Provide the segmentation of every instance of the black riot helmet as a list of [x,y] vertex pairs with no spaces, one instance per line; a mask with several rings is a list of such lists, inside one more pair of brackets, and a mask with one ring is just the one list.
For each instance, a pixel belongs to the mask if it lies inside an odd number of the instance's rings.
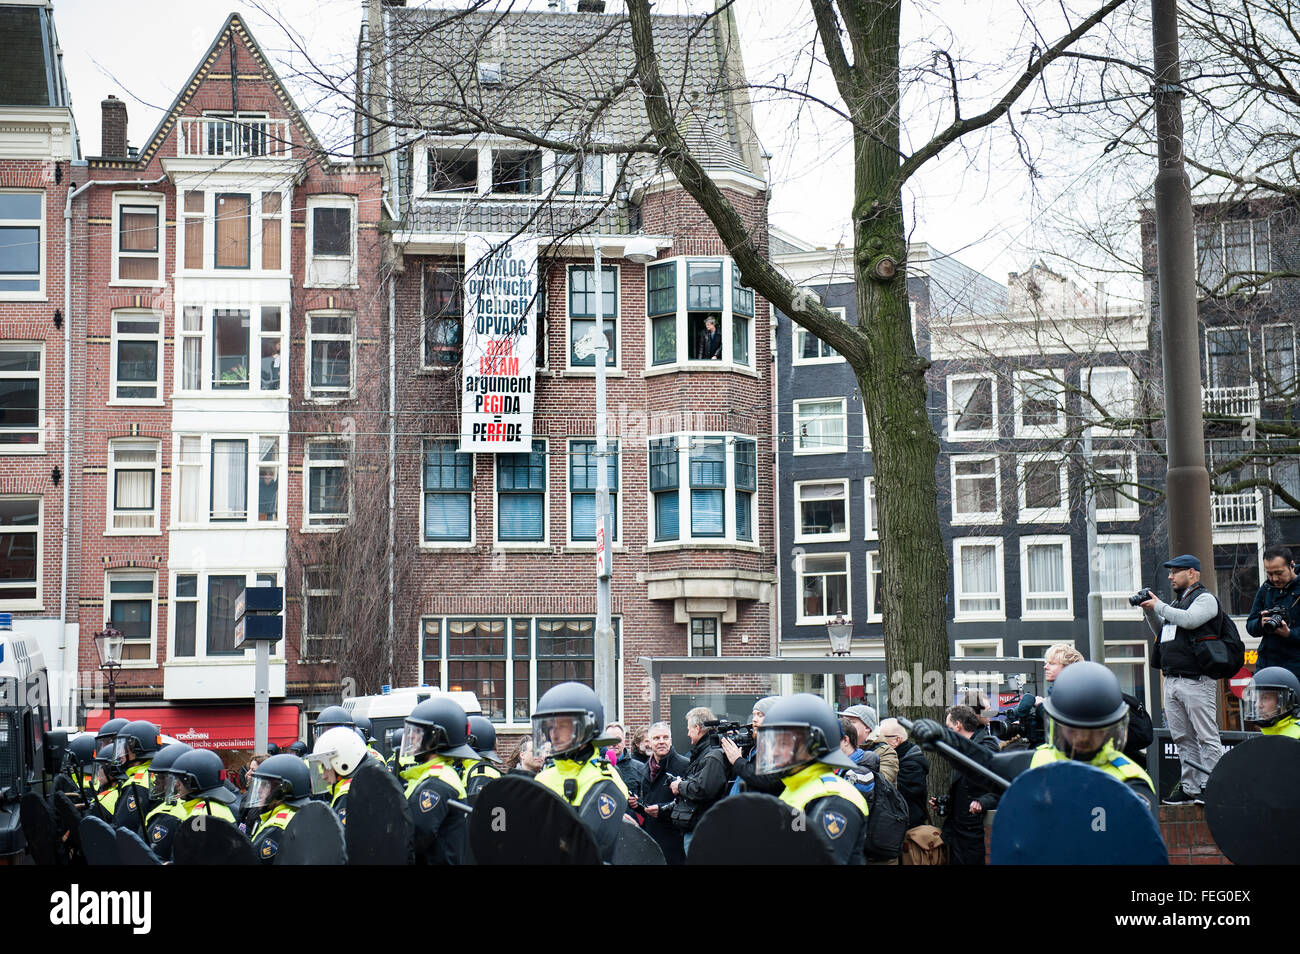
[[164,746],[156,753],[150,763],[150,794],[156,801],[173,795],[174,786],[170,770],[177,760],[187,752],[193,751],[192,746],[182,742],[176,742]]
[[125,765],[138,760],[149,758],[161,748],[161,729],[156,725],[143,719],[127,723],[118,730],[114,743],[112,758],[120,764]]
[[594,742],[604,724],[604,711],[598,697],[590,687],[578,682],[566,682],[555,686],[542,695],[532,716],[534,751],[541,757],[578,757],[584,748]]
[[1262,669],[1255,673],[1243,692],[1242,699],[1242,713],[1245,720],[1259,726],[1270,727],[1285,717],[1295,715],[1300,708],[1300,681],[1294,673],[1282,667],[1275,666]]
[[781,698],[771,706],[757,732],[755,755],[755,770],[760,775],[789,775],[806,766],[816,763],[842,768],[858,767],[840,749],[841,727],[833,709],[819,696],[807,693]]
[[1111,741],[1116,752],[1122,751],[1126,738],[1129,708],[1123,697],[1117,677],[1104,664],[1088,661],[1073,663],[1062,670],[1055,680],[1052,692],[1043,704],[1049,718],[1048,741],[1072,760],[1090,761]]
[[228,804],[236,801],[236,796],[222,784],[223,762],[215,752],[207,749],[193,749],[180,755],[171,765],[169,772],[176,780],[176,793],[183,801],[203,797]]
[[250,809],[256,808],[263,811],[278,802],[284,801],[292,805],[301,805],[310,798],[312,791],[310,770],[304,761],[295,755],[282,754],[268,758],[250,776],[247,804]]
[[373,724],[370,719],[364,716],[353,715],[353,722],[354,726],[363,739],[368,743],[372,741],[373,737]]
[[329,706],[320,712],[313,727],[312,734],[313,744],[328,729],[340,726],[353,728],[355,724],[351,715],[341,706]]
[[304,758],[308,753],[308,749],[306,743],[301,740],[297,740],[288,747],[288,753],[299,758]]
[[273,742],[268,742],[267,744],[266,753],[272,756],[280,753],[279,746]]
[[496,734],[495,729],[491,721],[480,715],[473,715],[468,717],[470,735],[469,744],[482,758],[495,763],[501,763],[501,758],[495,750],[496,740]]
[[78,768],[84,773],[89,771],[95,761],[96,743],[96,738],[88,734],[83,734],[72,740],[68,746],[68,752]]
[[100,728],[95,735],[96,749],[100,749],[115,738],[118,732],[123,726],[127,725],[130,720],[120,717],[107,720]]
[[422,761],[426,755],[441,755],[450,758],[479,758],[478,754],[469,744],[468,719],[462,707],[449,697],[439,696],[419,703],[406,718],[400,755]]

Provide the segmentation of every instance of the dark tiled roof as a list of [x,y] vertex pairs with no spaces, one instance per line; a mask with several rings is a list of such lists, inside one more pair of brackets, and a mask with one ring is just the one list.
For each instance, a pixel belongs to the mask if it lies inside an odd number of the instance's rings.
[[[390,8],[387,28],[396,117],[441,134],[467,128],[463,102],[499,123],[520,127],[548,137],[573,142],[588,134],[598,141],[637,141],[649,139],[645,108],[634,86],[626,90],[610,105],[599,108],[602,95],[628,81],[634,70],[630,25],[625,16],[571,13],[464,13],[460,11]],[[736,122],[721,80],[722,62],[713,18],[661,16],[653,18],[655,38],[665,85],[672,92],[674,113],[692,145],[701,146],[706,167],[742,168]],[[478,83],[478,63],[498,63],[501,67],[501,84],[484,86]]]
[[44,33],[42,10],[37,7],[0,6],[0,106],[56,106],[49,81],[48,46]]

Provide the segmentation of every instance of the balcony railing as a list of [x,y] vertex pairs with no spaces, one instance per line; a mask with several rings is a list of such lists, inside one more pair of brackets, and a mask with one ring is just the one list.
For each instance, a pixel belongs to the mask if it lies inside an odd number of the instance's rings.
[[1237,418],[1249,416],[1259,417],[1259,385],[1253,384],[1245,386],[1237,387],[1203,388],[1203,410],[1206,415]]
[[289,159],[293,156],[289,121],[255,118],[209,117],[195,117],[180,119],[178,142],[178,156],[184,158],[220,158],[233,159],[244,158]]
[[1245,492],[1232,494],[1211,494],[1212,523],[1213,527],[1237,527],[1258,526],[1262,525],[1262,495],[1257,488]]

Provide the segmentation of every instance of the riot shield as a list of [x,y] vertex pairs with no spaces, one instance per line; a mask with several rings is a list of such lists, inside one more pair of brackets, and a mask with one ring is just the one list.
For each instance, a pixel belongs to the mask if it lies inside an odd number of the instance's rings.
[[1211,834],[1222,853],[1235,864],[1293,864],[1300,855],[1300,813],[1296,809],[1296,794],[1300,789],[1300,741],[1280,736],[1261,736],[1237,745],[1225,753],[1215,766],[1204,790],[1205,816]]
[[663,853],[657,842],[628,816],[624,815],[613,853],[612,864],[622,866],[661,866],[666,864]]
[[183,821],[178,828],[173,841],[173,863],[179,865],[254,865],[259,863],[248,838],[235,826],[221,819],[202,814],[196,814]]
[[116,838],[115,830],[107,823],[96,817],[84,817],[80,824],[80,836],[87,863],[93,866],[113,866],[121,864]]
[[834,863],[831,851],[819,835],[805,824],[803,814],[770,795],[758,793],[744,793],[725,798],[714,804],[697,823],[686,859],[687,865],[829,865]]
[[19,813],[19,818],[28,851],[36,864],[49,866],[66,864],[67,860],[50,806],[37,792],[29,791],[22,796]]
[[394,776],[368,760],[355,773],[348,792],[347,824],[344,828],[347,864],[355,865],[407,865],[413,862],[414,825],[401,782]]
[[80,825],[83,815],[76,805],[68,796],[61,792],[55,792],[51,800],[58,823],[60,838],[66,831],[68,848],[84,860],[84,855],[80,838]]
[[991,864],[1074,865],[1168,865],[1168,855],[1157,821],[1145,799],[1125,784],[1099,769],[1082,763],[1060,761],[1020,774],[1002,797],[994,817],[990,849]]
[[600,865],[600,856],[593,837],[571,806],[552,791],[530,779],[517,776],[505,776],[490,782],[480,790],[469,823],[469,840],[474,857],[479,865]]
[[274,865],[341,865],[347,862],[344,828],[331,808],[323,802],[309,802],[296,812],[288,825],[274,860]]
[[130,829],[120,828],[116,830],[116,840],[121,864],[131,866],[157,866],[162,864],[162,860],[153,852],[140,836]]

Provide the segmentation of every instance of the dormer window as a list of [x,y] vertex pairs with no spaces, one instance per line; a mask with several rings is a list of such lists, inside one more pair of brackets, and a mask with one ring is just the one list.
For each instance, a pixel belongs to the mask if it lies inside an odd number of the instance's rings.
[[538,150],[519,150],[499,149],[492,152],[492,181],[491,192],[499,194],[539,195],[542,191],[542,153]]
[[559,193],[567,195],[603,195],[603,173],[604,157],[599,155],[591,156],[559,155],[556,160],[556,170]]
[[478,153],[476,148],[450,149],[431,149],[428,153],[428,192],[476,192],[478,187]]

